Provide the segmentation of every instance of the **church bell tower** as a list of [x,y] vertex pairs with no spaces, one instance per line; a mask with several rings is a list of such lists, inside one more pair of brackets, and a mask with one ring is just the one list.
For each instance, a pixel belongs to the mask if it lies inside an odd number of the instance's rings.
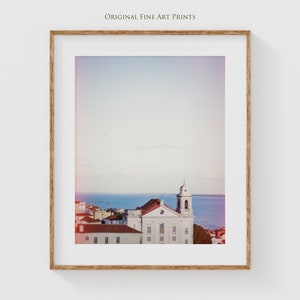
[[192,194],[189,192],[184,180],[184,182],[183,184],[180,188],[180,190],[178,194],[176,195],[177,199],[177,206],[176,211],[180,213],[181,215],[186,216],[193,216],[192,199]]

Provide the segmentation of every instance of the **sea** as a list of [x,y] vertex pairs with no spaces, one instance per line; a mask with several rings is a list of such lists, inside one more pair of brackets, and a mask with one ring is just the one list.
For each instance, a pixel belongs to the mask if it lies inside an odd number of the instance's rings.
[[[102,209],[106,209],[110,208],[115,209],[134,209],[141,206],[151,199],[162,199],[171,209],[176,209],[176,202],[177,204],[176,194],[116,194],[94,193],[76,193],[76,201],[83,201],[89,204],[98,206]],[[194,217],[194,223],[203,227],[204,228],[213,230],[225,227],[225,195],[193,195],[192,202]]]

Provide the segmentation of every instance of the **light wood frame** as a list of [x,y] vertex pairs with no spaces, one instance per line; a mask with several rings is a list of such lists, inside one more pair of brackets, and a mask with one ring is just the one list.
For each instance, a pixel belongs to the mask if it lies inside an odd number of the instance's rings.
[[[55,270],[235,270],[250,269],[250,257],[251,249],[250,239],[251,235],[250,216],[250,133],[251,126],[250,97],[251,84],[250,83],[250,38],[251,34],[249,30],[175,30],[159,31],[153,30],[139,31],[135,30],[131,31],[117,30],[54,30],[50,32],[50,269]],[[225,36],[236,35],[246,36],[246,107],[247,111],[246,116],[247,122],[246,135],[247,139],[246,146],[246,221],[247,230],[246,228],[246,265],[60,265],[55,263],[54,256],[54,236],[55,232],[54,223],[54,208],[55,204],[54,193],[54,124],[54,107],[55,103],[54,96],[54,58],[54,41],[56,36],[69,36],[71,35],[77,36],[90,35],[154,35],[221,35]]]

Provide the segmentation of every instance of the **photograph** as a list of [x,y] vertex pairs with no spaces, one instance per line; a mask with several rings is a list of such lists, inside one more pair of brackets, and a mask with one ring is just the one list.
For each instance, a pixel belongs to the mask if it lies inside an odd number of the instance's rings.
[[225,71],[225,56],[75,56],[75,148],[76,162],[75,173],[76,177],[75,208],[75,244],[225,244]]

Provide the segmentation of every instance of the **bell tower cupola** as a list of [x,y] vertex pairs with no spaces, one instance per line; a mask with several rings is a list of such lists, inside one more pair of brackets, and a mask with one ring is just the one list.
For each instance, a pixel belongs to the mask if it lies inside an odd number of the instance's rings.
[[193,215],[192,202],[192,195],[188,190],[188,188],[186,184],[185,183],[185,179],[184,182],[180,189],[179,193],[176,195],[177,199],[177,206],[176,210],[181,214],[187,216],[191,216]]

